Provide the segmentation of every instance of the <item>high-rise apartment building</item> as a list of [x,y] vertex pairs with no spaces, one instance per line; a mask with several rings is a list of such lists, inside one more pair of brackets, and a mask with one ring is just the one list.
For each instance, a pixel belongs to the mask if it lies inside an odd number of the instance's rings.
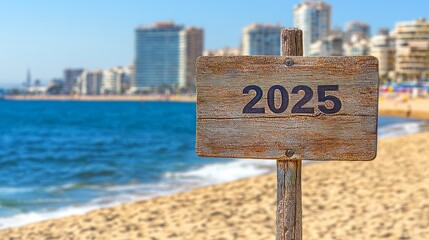
[[342,56],[343,54],[343,39],[342,35],[335,35],[333,34],[321,40],[319,40],[311,44],[310,49],[310,53],[307,55],[314,56]]
[[125,67],[117,66],[104,70],[103,73],[101,88],[101,91],[100,89],[101,94],[123,94],[128,90],[131,80],[131,68],[129,67]]
[[310,55],[310,48],[311,44],[319,40],[326,38],[330,34],[331,14],[331,6],[327,4],[322,1],[309,1],[303,3],[297,4],[294,8],[294,27],[301,29],[303,32],[303,39],[304,55]]
[[[71,79],[72,73],[78,73],[79,77],[73,82],[75,82],[69,91],[71,93],[78,93],[82,95],[116,94],[125,94],[130,87],[133,76],[133,66],[124,67],[120,66],[116,66],[105,70],[85,70],[79,69],[79,71],[70,71],[74,69],[68,69],[69,76]],[[58,87],[64,88],[65,81],[60,81],[52,81],[48,89],[50,89],[53,94],[59,94]],[[83,71],[80,73],[78,72]]]
[[280,55],[280,36],[282,27],[280,25],[258,24],[252,24],[243,28],[242,37],[242,55],[273,55],[277,56]]
[[370,36],[370,25],[364,22],[356,21],[352,21],[346,24],[345,35],[346,41],[351,41],[352,36],[354,35],[358,35],[362,38],[369,38]]
[[79,68],[77,69],[65,69],[64,72],[64,83],[63,92],[66,94],[72,94],[75,87],[76,87],[78,79],[81,75],[83,73],[84,69]]
[[370,53],[370,40],[366,37],[359,34],[353,34],[351,40],[343,44],[344,54],[344,55],[349,56],[356,56],[369,55]]
[[416,80],[422,78],[429,77],[429,23],[426,19],[422,18],[413,21],[397,23],[394,31],[396,42],[396,56],[395,69],[397,76],[400,80]]
[[112,67],[114,68],[110,68],[103,71],[102,81],[101,84],[101,88],[100,90],[101,94],[117,94],[118,92],[117,85],[117,81],[119,77],[120,73],[119,72],[120,70],[116,67]]
[[103,77],[103,71],[99,70],[85,70],[81,75],[79,78],[78,83],[78,92],[82,95],[99,95],[101,92],[101,88]]
[[185,29],[180,32],[180,53],[179,76],[179,87],[184,88],[195,91],[196,81],[196,61],[199,56],[202,56],[204,47],[204,30],[199,28],[191,27],[186,29]]
[[379,60],[379,73],[381,77],[386,77],[393,78],[392,73],[394,73],[395,65],[395,39],[389,34],[389,30],[385,29],[380,29],[376,35],[371,38],[370,50],[370,54],[375,57]]
[[153,88],[158,88],[166,86],[177,86],[179,83],[180,46],[180,33],[183,29],[183,26],[176,25],[172,22],[159,22],[151,26],[139,26],[135,31],[135,78],[133,82],[134,86],[133,86],[136,91],[143,90],[149,90]]

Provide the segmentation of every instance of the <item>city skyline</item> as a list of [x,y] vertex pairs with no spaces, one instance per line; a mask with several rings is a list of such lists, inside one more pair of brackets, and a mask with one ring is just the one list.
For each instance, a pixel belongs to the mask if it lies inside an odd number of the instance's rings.
[[[103,69],[119,65],[127,66],[134,62],[134,29],[141,24],[151,24],[158,21],[171,20],[178,24],[203,28],[205,32],[205,49],[215,49],[227,46],[238,47],[241,39],[241,31],[243,27],[255,22],[281,25],[287,27],[292,27],[294,5],[304,1],[249,1],[245,3],[232,1],[201,2],[193,0],[184,5],[177,2],[159,1],[131,1],[112,3],[97,1],[89,3],[81,1],[63,3],[51,1],[24,4],[12,2],[0,8],[0,25],[4,30],[0,35],[0,65],[0,87],[8,87],[21,86],[26,79],[27,69],[31,69],[32,79],[42,79],[44,84],[54,78],[61,77],[65,68]],[[429,18],[429,3],[413,0],[401,3],[386,1],[347,1],[331,0],[326,2],[332,5],[332,26],[343,29],[347,23],[354,20],[366,22],[370,25],[372,34],[382,27],[393,29],[396,22],[409,21],[421,17]],[[379,12],[387,13],[381,18]],[[383,7],[388,9],[382,11]]]

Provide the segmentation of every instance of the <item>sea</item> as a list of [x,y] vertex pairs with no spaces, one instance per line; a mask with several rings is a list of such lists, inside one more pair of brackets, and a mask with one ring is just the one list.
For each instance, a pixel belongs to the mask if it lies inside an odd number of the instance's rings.
[[[71,101],[0,101],[0,229],[58,217],[80,214],[96,209],[188,190],[194,188],[267,173],[275,171],[275,161],[266,160],[262,161],[235,159],[199,158],[195,153],[196,103],[158,102],[93,102]],[[418,132],[421,131],[422,121],[401,118],[379,117],[379,137],[383,138]]]

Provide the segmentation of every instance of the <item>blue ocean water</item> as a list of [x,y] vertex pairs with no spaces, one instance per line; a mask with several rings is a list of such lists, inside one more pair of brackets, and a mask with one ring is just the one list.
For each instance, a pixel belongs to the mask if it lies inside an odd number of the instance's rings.
[[[19,225],[49,218],[81,213],[97,208],[184,190],[191,188],[268,172],[274,170],[274,163],[270,161],[260,161],[202,158],[197,157],[195,153],[195,103],[149,102],[125,102],[21,101],[0,101],[0,228]],[[399,118],[380,118],[379,122],[380,134],[395,135],[413,131],[420,122]]]

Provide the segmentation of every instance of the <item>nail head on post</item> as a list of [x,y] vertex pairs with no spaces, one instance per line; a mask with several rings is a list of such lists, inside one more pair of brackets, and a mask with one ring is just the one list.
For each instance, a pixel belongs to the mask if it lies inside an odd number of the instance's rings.
[[290,67],[294,64],[293,60],[289,59],[288,58],[285,62],[285,65],[289,67]]
[[294,151],[289,149],[289,150],[286,151],[286,156],[288,157],[292,157],[294,155]]

